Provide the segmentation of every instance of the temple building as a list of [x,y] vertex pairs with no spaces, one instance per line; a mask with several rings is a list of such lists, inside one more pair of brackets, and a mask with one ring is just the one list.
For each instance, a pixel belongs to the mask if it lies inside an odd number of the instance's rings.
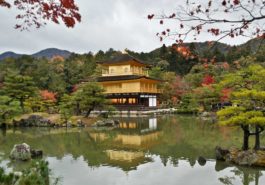
[[156,108],[158,104],[157,99],[158,94],[159,96],[158,84],[160,80],[149,77],[148,72],[149,65],[127,54],[121,54],[106,61],[100,62],[102,69],[102,76],[98,78],[98,80],[104,88],[107,98],[111,100],[112,104],[117,108],[123,110],[134,110],[149,109]]

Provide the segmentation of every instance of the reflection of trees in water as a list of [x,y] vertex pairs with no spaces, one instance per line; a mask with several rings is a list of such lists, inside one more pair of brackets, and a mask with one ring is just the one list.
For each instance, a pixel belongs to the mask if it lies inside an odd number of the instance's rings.
[[6,135],[6,128],[0,128],[1,134],[4,138]]
[[[159,138],[160,143],[149,150],[152,154],[159,155],[161,159],[161,161],[164,165],[168,163],[171,164],[178,164],[178,160],[186,160],[192,168],[195,164],[200,155],[207,159],[211,159],[215,158],[214,153],[214,148],[218,145],[222,143],[227,147],[231,141],[231,140],[225,142],[224,144],[223,135],[215,125],[204,122],[194,117],[182,116],[184,117],[169,117],[162,121],[166,124],[162,124],[161,131],[163,132],[163,136]],[[202,166],[206,164],[198,162]]]
[[[75,128],[65,129],[35,128],[1,131],[0,136],[0,141],[1,151],[6,153],[7,157],[14,144],[25,142],[37,149],[42,149],[45,156],[55,156],[58,160],[62,159],[65,155],[70,154],[74,160],[82,156],[89,167],[98,167],[104,165],[112,165],[128,171],[142,164],[151,161],[148,157],[129,163],[121,162],[110,160],[105,151],[110,150],[119,151],[123,154],[123,151],[141,151],[148,155],[159,156],[163,165],[168,165],[177,166],[181,160],[186,160],[192,168],[197,162],[198,157],[202,156],[208,159],[214,159],[214,149],[216,145],[228,146],[239,141],[234,141],[235,137],[240,134],[235,130],[226,130],[225,136],[232,139],[224,139],[224,135],[215,125],[202,122],[195,117],[185,116],[168,116],[164,117],[158,117],[156,130],[150,130],[147,132],[140,132],[146,131],[150,126],[148,118],[134,119],[119,119],[125,126],[118,128],[92,130],[88,128],[83,129]],[[199,165],[205,165],[205,163],[198,162]]]
[[220,177],[219,180],[222,184],[229,185],[233,185],[235,180],[236,180],[236,177],[240,178],[240,181],[241,179],[243,185],[248,185],[253,182],[256,184],[254,185],[259,185],[259,178],[264,175],[263,174],[264,169],[255,167],[239,166],[234,167],[236,166],[221,161],[217,161],[215,167],[216,171],[220,171],[225,169],[229,167],[234,169],[230,170],[230,172],[234,174],[234,176],[228,176]]

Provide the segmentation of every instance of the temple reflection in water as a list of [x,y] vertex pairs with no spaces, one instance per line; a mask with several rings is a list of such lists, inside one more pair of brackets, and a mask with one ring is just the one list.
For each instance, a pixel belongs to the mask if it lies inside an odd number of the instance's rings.
[[116,166],[121,168],[126,171],[128,170],[135,169],[138,165],[143,164],[151,160],[150,158],[146,157],[145,153],[141,150],[147,150],[159,142],[159,135],[162,133],[159,130],[157,123],[157,118],[134,118],[136,119],[120,118],[118,127],[112,130],[108,130],[107,132],[95,130],[94,132],[90,132],[90,136],[94,139],[95,142],[105,142],[110,141],[109,149],[106,149],[105,151],[108,157],[108,165]]
[[[20,163],[15,165],[9,158],[10,151],[15,144],[24,142],[37,149],[43,149],[45,158],[49,163],[52,170],[57,176],[62,176],[65,182],[71,182],[67,185],[78,184],[120,184],[187,184],[202,184],[206,185],[219,184],[241,184],[248,185],[255,184],[260,185],[265,183],[264,168],[258,168],[240,167],[224,162],[215,161],[214,148],[220,144],[227,147],[233,146],[242,136],[238,129],[231,128],[223,129],[207,123],[195,117],[175,115],[169,116],[166,115],[155,118],[118,118],[120,122],[119,126],[114,128],[17,128],[0,131],[0,165],[12,168],[16,171],[20,171],[24,169],[28,163]],[[199,155],[208,160],[204,162],[198,160]],[[263,135],[260,140],[265,144],[265,138]],[[193,178],[185,178],[185,174],[191,175]],[[118,179],[125,178],[113,183],[114,178]],[[167,180],[172,177],[172,182]],[[142,182],[145,176],[146,181]],[[82,169],[82,174],[78,169]],[[72,182],[73,178],[77,181]],[[84,182],[80,182],[83,178]]]

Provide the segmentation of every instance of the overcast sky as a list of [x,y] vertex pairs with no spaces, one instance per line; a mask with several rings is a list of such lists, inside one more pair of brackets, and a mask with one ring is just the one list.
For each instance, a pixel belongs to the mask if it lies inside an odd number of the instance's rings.
[[[50,48],[55,48],[64,49],[79,53],[85,53],[90,51],[95,52],[99,50],[105,50],[112,48],[119,50],[123,50],[127,48],[136,51],[150,51],[162,45],[162,44],[155,35],[159,31],[163,29],[156,21],[150,21],[146,18],[149,13],[159,13],[172,11],[180,4],[186,2],[182,0],[99,0],[76,0],[82,16],[82,22],[78,24],[73,28],[66,28],[63,24],[57,25],[53,23],[48,23],[48,25],[38,30],[32,29],[30,32],[26,31],[21,32],[13,28],[17,21],[15,18],[17,11],[12,9],[0,8],[0,23],[1,27],[0,32],[0,53],[7,51],[13,51],[19,53],[31,54],[43,49]],[[247,39],[238,39],[234,40],[228,39],[222,41],[231,44],[239,44],[245,42]],[[212,38],[200,36],[199,41],[211,40]],[[168,45],[174,41],[168,39],[165,43]],[[172,25],[175,23],[167,23]],[[192,41],[188,39],[187,41]]]

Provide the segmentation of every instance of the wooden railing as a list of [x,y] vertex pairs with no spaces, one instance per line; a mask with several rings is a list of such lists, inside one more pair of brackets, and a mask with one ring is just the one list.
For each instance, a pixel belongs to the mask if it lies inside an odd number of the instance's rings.
[[113,107],[114,105],[116,109],[122,111],[122,110],[127,111],[131,111],[129,110],[133,111],[138,110],[140,111],[153,110],[157,109],[157,107],[150,107],[143,105],[136,105],[132,104],[128,105],[124,105],[114,104]]

